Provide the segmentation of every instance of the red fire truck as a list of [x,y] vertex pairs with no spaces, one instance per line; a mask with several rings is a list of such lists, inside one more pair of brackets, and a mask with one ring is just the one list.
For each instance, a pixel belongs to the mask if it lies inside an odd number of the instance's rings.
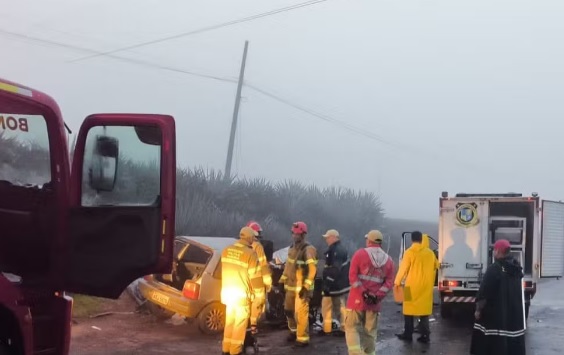
[[176,161],[175,122],[172,116],[148,114],[92,114],[84,120],[77,136],[71,161],[66,126],[57,103],[49,95],[0,78],[0,355],[69,354],[72,300],[66,292],[116,299],[133,280],[148,274],[171,272],[175,218],[175,187]]

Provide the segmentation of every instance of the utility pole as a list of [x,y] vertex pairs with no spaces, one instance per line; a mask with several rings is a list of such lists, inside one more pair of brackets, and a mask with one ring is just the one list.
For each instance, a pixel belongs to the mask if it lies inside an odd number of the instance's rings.
[[245,43],[243,55],[240,72],[233,114],[229,143],[226,163],[225,170],[225,178],[230,178],[234,146],[235,136],[237,126],[238,116],[241,98],[241,94],[244,78],[244,74],[245,70],[248,45],[249,41],[245,41]]

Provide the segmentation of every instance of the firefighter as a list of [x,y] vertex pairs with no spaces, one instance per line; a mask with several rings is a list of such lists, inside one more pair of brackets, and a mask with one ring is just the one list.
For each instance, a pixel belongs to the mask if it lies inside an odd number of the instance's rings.
[[[347,295],[350,289],[349,278],[349,270],[350,262],[346,248],[342,245],[338,230],[332,229],[326,232],[323,237],[328,246],[328,250],[325,253],[325,263],[323,271],[322,309],[323,323],[323,328],[318,334],[323,335],[332,334],[336,336],[344,336],[344,319],[347,299]],[[340,326],[339,330],[333,331],[332,327],[333,320],[335,313],[339,316]]]
[[[434,286],[438,285],[438,270],[440,266],[440,264],[438,261],[438,255],[437,251],[431,249],[430,246],[430,239],[429,235],[423,233],[422,238],[422,243],[421,243],[423,246],[432,250],[435,256],[435,275]],[[414,329],[414,333],[418,333],[422,334],[422,330],[423,332],[425,331],[424,327],[425,323],[421,323],[421,319],[419,316],[417,319],[417,325]]]
[[265,287],[259,295],[258,293],[253,302],[251,308],[250,325],[251,323],[251,331],[254,335],[258,332],[257,323],[263,313],[264,313],[267,293],[270,292],[272,285],[272,279],[270,267],[261,241],[262,235],[262,227],[256,221],[251,221],[246,225],[249,227],[256,233],[256,237],[253,239],[252,248],[257,255],[261,276]]
[[307,225],[302,221],[293,223],[291,230],[293,239],[293,243],[288,251],[288,255],[283,274],[280,279],[280,283],[284,284],[285,294],[285,303],[284,307],[290,332],[287,341],[295,341],[295,347],[305,347],[309,345],[309,303],[313,295],[314,283],[316,274],[317,254],[316,248],[305,241],[307,230]]
[[247,227],[243,227],[240,232],[240,238],[237,242],[223,250],[221,258],[222,276],[221,302],[226,305],[226,318],[222,348],[223,355],[238,355],[243,353],[243,346],[250,315],[250,307],[254,298],[258,296],[263,292],[264,286],[260,272],[257,254],[252,250],[251,246],[257,233],[251,228]]
[[349,280],[351,288],[347,304],[345,323],[346,342],[349,355],[371,354],[375,355],[375,348],[377,333],[378,319],[382,300],[388,293],[392,287],[394,279],[394,264],[391,257],[381,248],[383,237],[381,232],[377,230],[372,230],[365,235],[366,247],[356,251],[351,260],[349,275]]
[[411,233],[412,246],[406,250],[394,282],[394,287],[401,287],[402,282],[405,280],[404,289],[405,298],[402,304],[403,308],[404,321],[404,331],[395,335],[401,340],[411,341],[414,330],[414,318],[418,316],[420,320],[419,331],[421,335],[417,340],[422,343],[429,343],[430,339],[429,317],[432,313],[433,303],[433,293],[435,276],[438,264],[434,253],[428,246],[423,244],[423,234],[417,230]]

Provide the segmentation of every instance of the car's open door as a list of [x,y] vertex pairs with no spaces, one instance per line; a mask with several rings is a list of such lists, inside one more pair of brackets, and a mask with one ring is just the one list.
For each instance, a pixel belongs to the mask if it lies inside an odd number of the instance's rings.
[[64,286],[66,291],[116,299],[132,281],[147,274],[170,273],[172,265],[175,222],[175,187],[176,183],[175,124],[172,116],[135,114],[101,114],[89,116],[82,124],[76,142],[72,164],[68,244],[65,251],[66,261]]
[[411,232],[403,232],[401,238],[400,247],[399,258],[399,262],[400,264],[402,260],[405,252],[407,248],[407,241],[406,239],[410,238]]

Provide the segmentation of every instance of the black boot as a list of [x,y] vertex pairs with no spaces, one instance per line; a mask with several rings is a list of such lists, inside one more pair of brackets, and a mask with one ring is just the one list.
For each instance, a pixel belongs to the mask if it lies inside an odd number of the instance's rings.
[[406,341],[412,341],[412,335],[404,333],[398,333],[400,334],[396,334],[396,337],[401,340]]
[[412,341],[412,335],[414,330],[414,326],[413,323],[414,317],[412,316],[404,315],[404,323],[405,321],[404,328],[404,332],[399,334],[396,334],[397,338],[404,341]]
[[308,346],[309,346],[309,342],[300,342],[296,341],[294,344],[294,347],[297,348],[304,348]]
[[291,332],[287,337],[286,339],[289,343],[290,342],[296,341],[296,333]]
[[344,331],[339,329],[340,330],[336,330],[332,332],[333,336],[336,337],[343,337],[345,336],[345,332]]
[[420,336],[417,340],[417,341],[422,343],[427,344],[430,342],[430,339],[428,335],[424,335]]

